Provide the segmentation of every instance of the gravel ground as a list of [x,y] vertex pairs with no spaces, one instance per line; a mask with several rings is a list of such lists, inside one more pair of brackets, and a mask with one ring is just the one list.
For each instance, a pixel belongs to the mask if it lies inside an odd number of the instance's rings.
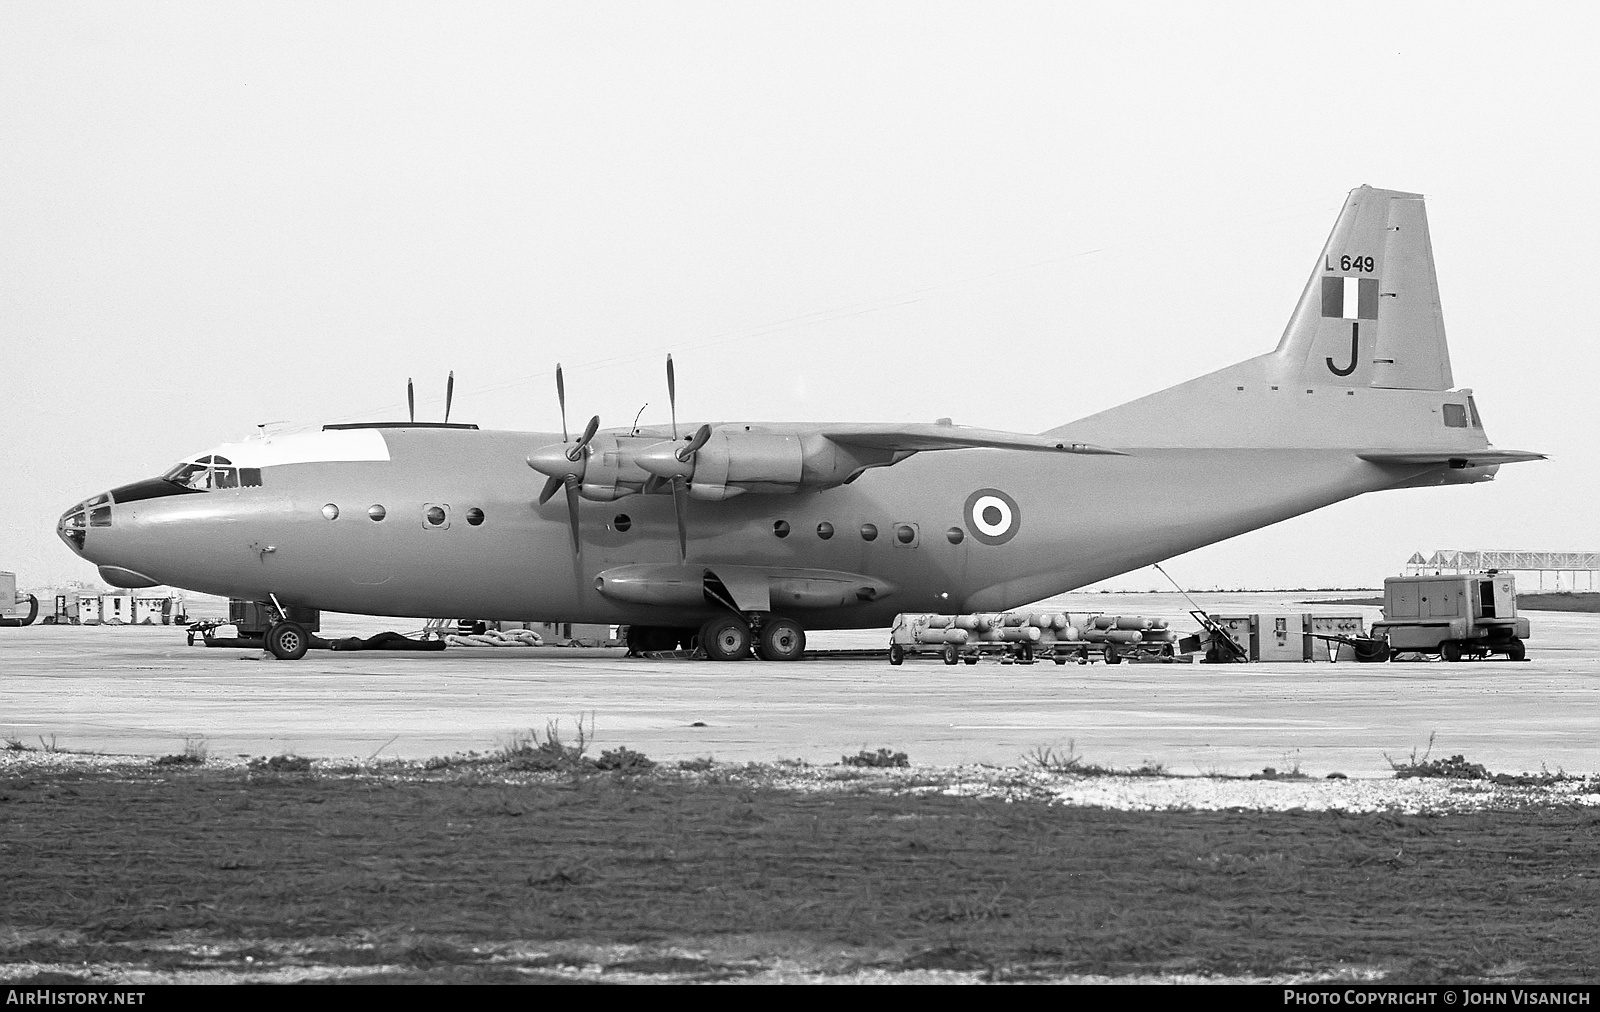
[[[1431,778],[1377,779],[1246,778],[1131,774],[1083,774],[1024,767],[976,765],[876,769],[783,762],[771,763],[720,763],[700,771],[660,765],[653,774],[685,780],[733,781],[807,792],[862,791],[889,793],[928,793],[1135,811],[1317,811],[1423,813],[1436,814],[1558,805],[1600,806],[1600,778],[1570,778],[1542,784],[1508,784],[1479,780]],[[510,783],[565,777],[566,773],[511,773],[486,757],[472,756],[425,762],[347,759],[313,760],[313,772],[323,775],[406,779],[492,776]],[[0,751],[0,776],[120,774],[145,776],[164,768],[159,761],[143,757],[32,751]],[[207,769],[247,769],[249,759],[205,759]]]

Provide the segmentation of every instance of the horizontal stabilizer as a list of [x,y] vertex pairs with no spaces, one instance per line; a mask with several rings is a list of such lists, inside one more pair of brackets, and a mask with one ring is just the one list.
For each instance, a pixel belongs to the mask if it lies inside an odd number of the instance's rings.
[[1126,455],[1121,451],[1081,442],[1068,442],[1050,437],[933,423],[889,424],[829,424],[820,428],[820,434],[839,444],[899,452],[916,452],[951,449],[982,448],[1103,455]]
[[1379,464],[1406,465],[1447,465],[1458,468],[1478,467],[1546,459],[1546,455],[1527,451],[1487,449],[1479,450],[1452,451],[1436,450],[1410,452],[1389,450],[1364,452],[1357,455],[1362,459]]

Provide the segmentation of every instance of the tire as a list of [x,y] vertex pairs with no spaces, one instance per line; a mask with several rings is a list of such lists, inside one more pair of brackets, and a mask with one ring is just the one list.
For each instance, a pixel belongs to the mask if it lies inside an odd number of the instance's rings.
[[1463,656],[1461,645],[1455,641],[1445,641],[1440,643],[1439,648],[1439,652],[1442,659],[1447,662],[1453,663],[1460,662]]
[[953,644],[947,644],[944,648],[943,653],[943,657],[945,665],[954,665],[958,663],[959,657],[959,652],[957,647]]
[[889,664],[896,666],[903,664],[904,658],[904,651],[901,645],[897,644],[892,644],[889,649]]
[[709,620],[701,629],[700,640],[708,660],[731,661],[744,660],[749,656],[752,643],[752,635],[749,627],[740,616],[728,615]]
[[1122,661],[1122,657],[1113,645],[1107,644],[1103,651],[1104,660],[1106,664],[1111,665],[1120,664]]
[[1022,643],[1018,652],[1018,661],[1025,664],[1034,662],[1032,643]]
[[976,665],[979,660],[978,656],[974,655],[963,657],[963,661],[967,666]]
[[1052,659],[1056,665],[1064,666],[1068,660],[1064,655],[1056,654]]
[[267,650],[280,660],[298,660],[304,657],[309,647],[309,635],[303,626],[293,622],[281,622],[270,627],[264,635],[264,645]]
[[1509,643],[1506,650],[1506,655],[1510,661],[1523,661],[1526,657],[1526,650],[1524,641],[1514,638]]
[[1353,648],[1357,662],[1364,663],[1386,662],[1391,660],[1391,653],[1385,640],[1377,639],[1358,639]]
[[775,618],[764,623],[761,630],[758,652],[762,659],[770,661],[797,661],[803,658],[806,641],[805,632],[798,622],[787,618]]

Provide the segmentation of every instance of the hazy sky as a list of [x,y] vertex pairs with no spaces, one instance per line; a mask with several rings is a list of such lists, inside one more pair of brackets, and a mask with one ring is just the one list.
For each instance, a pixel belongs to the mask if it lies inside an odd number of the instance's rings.
[[[1599,362],[1590,316],[1600,259],[1595,5],[823,3],[7,3],[0,11],[0,563],[28,585],[95,575],[53,536],[54,519],[72,503],[271,421],[298,426],[403,415],[406,376],[419,382],[419,417],[439,417],[446,371],[456,371],[455,419],[499,428],[557,429],[552,366],[565,362],[571,415],[618,425],[667,417],[661,358],[676,353],[681,414],[706,419],[933,420],[1036,432],[1274,347],[1348,189],[1363,183],[1426,193],[1456,381],[1473,389],[1497,445],[1551,453],[1552,461],[1506,467],[1492,485],[1373,494],[1175,560],[1168,569],[1193,586],[1373,585],[1419,548],[1595,549],[1599,428],[1585,416]],[[1154,585],[1148,570],[1118,585]]]

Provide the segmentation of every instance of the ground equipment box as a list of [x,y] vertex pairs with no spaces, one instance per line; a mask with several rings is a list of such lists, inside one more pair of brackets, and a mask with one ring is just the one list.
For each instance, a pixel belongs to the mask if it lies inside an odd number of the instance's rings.
[[111,594],[100,596],[100,617],[102,624],[127,624],[133,622],[133,595]]
[[1359,614],[1259,613],[1244,615],[1211,614],[1211,621],[1228,633],[1246,653],[1248,660],[1267,662],[1357,660],[1355,648],[1349,641],[1364,638],[1364,618]]
[[1373,636],[1386,636],[1392,657],[1403,653],[1438,654],[1447,661],[1458,661],[1468,656],[1484,657],[1498,652],[1518,661],[1525,657],[1525,640],[1531,635],[1528,620],[1517,615],[1515,581],[1511,573],[1387,577],[1384,588],[1384,619],[1373,624]]
[[11,626],[18,626],[31,624],[38,614],[39,602],[33,595],[27,594],[18,595],[15,573],[0,572],[0,625]]

